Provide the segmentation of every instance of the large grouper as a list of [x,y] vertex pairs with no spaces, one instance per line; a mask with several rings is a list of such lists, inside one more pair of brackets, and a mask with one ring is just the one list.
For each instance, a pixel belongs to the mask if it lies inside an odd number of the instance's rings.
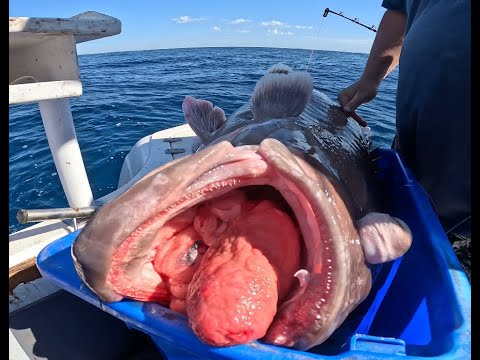
[[170,162],[152,171],[119,196],[99,209],[80,233],[72,246],[72,254],[77,272],[91,290],[108,303],[127,298],[162,304],[187,315],[190,327],[201,340],[210,345],[225,346],[247,343],[256,339],[272,344],[306,350],[325,341],[367,296],[372,288],[372,265],[390,261],[402,256],[410,247],[413,236],[404,221],[379,211],[380,195],[375,187],[369,132],[325,95],[314,89],[311,75],[306,72],[297,72],[282,64],[272,66],[257,83],[249,103],[240,108],[227,119],[223,110],[206,101],[187,96],[182,103],[185,118],[201,142],[193,154]]

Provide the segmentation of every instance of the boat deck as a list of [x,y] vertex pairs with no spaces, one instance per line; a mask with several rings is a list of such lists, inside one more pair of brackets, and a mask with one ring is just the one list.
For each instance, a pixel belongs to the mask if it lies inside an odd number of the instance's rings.
[[[121,353],[121,359],[159,359],[159,351],[152,347],[149,337],[135,330],[128,330],[123,322],[114,318],[91,305],[62,290],[47,280],[41,278],[35,264],[38,253],[48,244],[75,231],[71,220],[46,220],[9,235],[9,254],[10,292],[9,296],[10,354],[11,359],[98,359],[118,359]],[[118,196],[151,170],[171,160],[191,154],[195,135],[187,124],[160,131],[140,139],[126,158],[120,175],[118,189],[95,201],[101,205]],[[82,228],[88,220],[77,220],[78,228]],[[129,350],[134,350],[138,357],[126,357]],[[60,335],[67,338],[64,343],[58,344],[57,340]],[[79,350],[73,354],[64,352],[72,347]],[[105,344],[105,352],[98,349],[99,344]],[[112,333],[118,334],[112,337]]]
[[131,360],[164,359],[149,336],[137,330],[128,328],[124,322],[104,312],[85,301],[63,290],[61,290],[48,296],[37,302],[32,306],[27,306],[10,314],[9,319],[9,326],[12,334],[21,346],[28,359],[71,360],[116,360],[120,359]]

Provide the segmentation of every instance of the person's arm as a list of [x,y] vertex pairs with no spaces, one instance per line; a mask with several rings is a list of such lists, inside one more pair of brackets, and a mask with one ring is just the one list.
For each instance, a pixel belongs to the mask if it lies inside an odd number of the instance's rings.
[[[359,80],[339,93],[338,100],[342,108],[348,113],[352,113],[362,104],[371,100],[376,96],[378,88],[381,82],[398,64],[406,26],[406,16],[403,12],[391,10],[387,10],[383,16],[378,29],[364,72]],[[364,121],[355,114],[351,115],[363,125]]]
[[366,81],[370,81],[378,86],[381,82],[398,64],[403,42],[406,24],[406,15],[400,12],[391,10],[387,10],[384,15],[381,22],[370,53],[362,78]]

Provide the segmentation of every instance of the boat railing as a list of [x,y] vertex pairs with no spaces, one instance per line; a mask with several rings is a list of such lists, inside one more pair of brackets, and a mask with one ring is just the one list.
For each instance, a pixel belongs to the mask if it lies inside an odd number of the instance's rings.
[[121,23],[118,19],[100,13],[88,11],[69,18],[43,18],[9,17],[9,104],[19,104],[38,103],[49,147],[70,208],[82,208],[94,205],[94,200],[76,135],[69,99],[82,95],[82,84],[80,79],[77,52],[77,44],[83,42],[115,35],[121,33]]

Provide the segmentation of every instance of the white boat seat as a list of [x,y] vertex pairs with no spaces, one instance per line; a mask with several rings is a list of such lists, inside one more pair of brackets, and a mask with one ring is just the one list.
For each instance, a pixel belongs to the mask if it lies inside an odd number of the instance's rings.
[[120,174],[118,184],[117,190],[95,201],[97,205],[103,205],[119,196],[145,175],[154,169],[172,160],[191,154],[194,147],[198,144],[198,140],[193,131],[187,124],[154,133],[139,140],[132,148],[125,158]]

